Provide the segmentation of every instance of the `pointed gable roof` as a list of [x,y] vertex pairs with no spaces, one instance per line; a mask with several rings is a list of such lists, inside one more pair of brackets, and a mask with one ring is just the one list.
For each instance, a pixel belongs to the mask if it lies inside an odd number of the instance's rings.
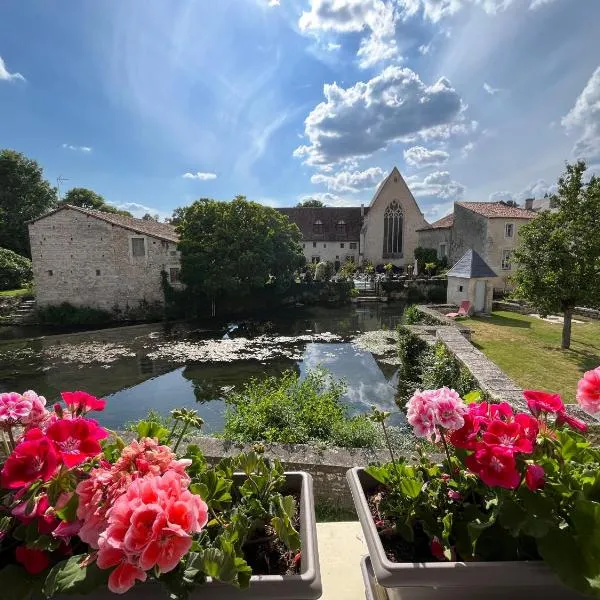
[[470,248],[453,267],[448,271],[447,276],[450,277],[456,277],[468,279],[475,278],[488,278],[497,277],[496,273],[494,272],[477,252]]
[[369,205],[369,209],[373,207],[377,201],[382,192],[388,183],[393,178],[397,178],[399,183],[404,186],[408,193],[410,198],[414,204],[420,214],[423,215],[422,211],[408,185],[399,170],[395,165],[390,173],[379,185]]

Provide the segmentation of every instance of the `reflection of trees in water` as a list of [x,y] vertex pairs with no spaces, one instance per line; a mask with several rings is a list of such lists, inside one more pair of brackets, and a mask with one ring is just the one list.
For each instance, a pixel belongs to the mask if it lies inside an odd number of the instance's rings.
[[196,401],[201,403],[224,398],[228,392],[233,389],[240,390],[244,384],[254,378],[263,379],[270,376],[278,376],[286,370],[292,369],[298,373],[299,369],[295,361],[287,360],[278,360],[263,364],[252,361],[243,361],[213,364],[192,364],[185,367],[182,373],[184,378],[189,380],[192,384]]
[[40,390],[40,395],[48,390],[46,373],[49,366],[45,363],[42,353],[42,340],[28,340],[0,346],[0,393],[12,391],[22,392],[31,389]]

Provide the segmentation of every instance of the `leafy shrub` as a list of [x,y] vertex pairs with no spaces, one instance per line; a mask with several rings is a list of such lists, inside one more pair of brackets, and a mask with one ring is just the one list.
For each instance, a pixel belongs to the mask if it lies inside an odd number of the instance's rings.
[[339,270],[337,275],[345,279],[352,279],[357,270],[357,266],[354,261],[346,260]]
[[350,291],[350,296],[351,298],[355,298],[359,296],[361,291],[354,287],[350,290]]
[[30,260],[8,249],[0,248],[0,290],[5,290],[16,289],[24,287],[32,281],[32,265]]
[[404,326],[397,327],[398,337],[398,356],[400,364],[400,380],[419,381],[421,369],[420,365],[422,356],[428,347],[426,342],[419,337]]
[[36,316],[39,323],[53,325],[100,325],[113,320],[113,315],[109,312],[104,310],[87,307],[77,307],[65,302],[59,305],[51,305],[38,308],[36,312]]
[[309,371],[305,379],[301,380],[297,374],[291,371],[284,373],[280,378],[272,377],[262,380],[252,379],[241,392],[230,395],[227,399],[228,408],[225,417],[224,438],[240,442],[259,441],[285,443],[310,443],[321,442],[335,446],[354,447],[374,447],[378,439],[377,429],[363,416],[348,418],[346,409],[340,400],[346,388],[344,383],[331,377],[325,369]]
[[445,386],[453,389],[463,396],[475,389],[476,385],[475,381],[470,373],[447,348],[442,342],[435,344],[433,351],[424,356],[422,362],[422,372],[421,381],[424,389],[437,389]]
[[409,305],[404,311],[402,316],[402,320],[403,324],[408,325],[414,325],[418,324],[422,322],[422,314],[419,310],[416,305]]
[[322,261],[317,264],[315,271],[314,280],[317,281],[329,281],[334,273],[334,267],[330,262],[326,261]]

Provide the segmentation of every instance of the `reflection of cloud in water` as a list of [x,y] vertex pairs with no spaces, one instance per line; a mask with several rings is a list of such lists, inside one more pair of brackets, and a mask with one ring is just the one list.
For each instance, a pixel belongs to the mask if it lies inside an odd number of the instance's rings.
[[[351,344],[320,344],[312,343],[307,345],[300,367],[302,375],[320,365],[328,369],[334,377],[345,380],[347,389],[344,399],[349,406],[352,414],[368,412],[372,406],[395,412],[399,410],[395,402],[397,382],[397,371],[393,374],[389,381],[379,367],[372,354],[359,349]],[[400,424],[404,422],[403,416],[399,414],[392,418],[392,424]]]

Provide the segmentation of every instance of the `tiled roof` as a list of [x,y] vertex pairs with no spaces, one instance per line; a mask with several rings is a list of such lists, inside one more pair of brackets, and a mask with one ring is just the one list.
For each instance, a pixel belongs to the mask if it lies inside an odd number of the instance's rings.
[[470,210],[485,217],[490,218],[531,219],[538,215],[533,211],[524,209],[517,207],[509,206],[502,202],[456,202],[460,206]]
[[32,222],[42,219],[60,210],[71,209],[89,216],[99,219],[108,223],[122,227],[141,234],[147,235],[172,242],[178,242],[178,236],[173,225],[157,222],[153,220],[145,220],[127,216],[99,211],[65,204],[56,210],[41,216]]
[[418,229],[415,231],[425,231],[435,229],[440,229],[449,228],[453,226],[454,222],[454,214],[450,214],[438,220],[424,228]]
[[[318,240],[359,240],[363,221],[360,207],[324,207],[320,208],[306,207],[298,207],[294,208],[279,208],[279,212],[288,216],[290,220],[298,226],[305,241]],[[342,220],[346,225],[346,234],[342,233],[336,226]],[[322,224],[322,233],[316,233],[314,226],[319,220]],[[364,214],[368,214],[368,208],[364,208]]]
[[492,270],[480,255],[472,249],[469,249],[462,257],[447,273],[447,277],[456,277],[469,279],[472,278],[484,278],[497,277],[496,273]]

